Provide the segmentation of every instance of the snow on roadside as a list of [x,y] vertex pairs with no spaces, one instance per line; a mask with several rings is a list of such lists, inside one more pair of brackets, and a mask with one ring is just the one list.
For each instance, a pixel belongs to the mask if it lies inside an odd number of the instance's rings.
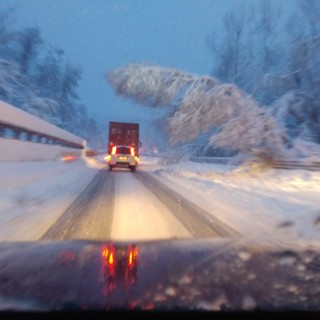
[[233,166],[186,161],[171,165],[162,166],[157,163],[145,165],[144,169],[154,174],[157,178],[221,220],[234,228],[247,237],[260,239],[265,237],[284,240],[293,239],[320,239],[320,172],[315,172],[303,170],[280,170],[257,167]]
[[25,241],[38,240],[68,207],[88,184],[99,168],[103,166],[92,159],[88,160],[79,159],[73,162],[52,161],[24,162],[2,162],[0,168],[0,241]]
[[[314,172],[302,170],[281,170],[241,167],[203,163],[196,163],[188,161],[170,165],[160,165],[158,157],[141,156],[141,161],[138,170],[150,172],[157,178],[225,223],[230,225],[248,238],[262,238],[277,239],[282,238],[285,242],[289,239],[320,239],[320,172]],[[69,163],[57,161],[48,161],[9,163],[2,162],[0,168],[0,241],[26,241],[39,239],[67,208],[87,185],[99,169],[106,167],[102,155],[99,159],[88,158]]]

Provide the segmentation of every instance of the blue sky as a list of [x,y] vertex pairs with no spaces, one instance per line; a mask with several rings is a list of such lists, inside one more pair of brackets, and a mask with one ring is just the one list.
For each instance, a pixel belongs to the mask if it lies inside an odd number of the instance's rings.
[[212,66],[212,58],[206,44],[206,37],[211,34],[212,29],[218,27],[219,21],[227,1],[221,0],[138,0],[10,0],[1,0],[1,7],[15,4],[16,10],[16,17],[15,26],[39,26],[44,40],[65,50],[65,57],[76,65],[81,67],[83,74],[79,94],[91,115],[128,118],[128,111],[133,111],[133,117],[138,116],[147,110],[135,107],[133,103],[114,96],[113,92],[104,78],[106,72],[132,62],[145,62],[168,67],[172,67],[195,73],[208,74]]
[[[213,66],[213,58],[206,44],[207,37],[211,35],[214,30],[220,31],[223,12],[232,5],[233,0],[0,0],[0,8],[9,5],[16,7],[16,27],[33,26],[38,26],[45,41],[62,48],[65,52],[65,58],[81,68],[83,72],[83,78],[78,93],[91,115],[105,122],[112,120],[139,121],[148,113],[148,109],[139,107],[132,102],[116,97],[105,79],[106,72],[132,62],[145,62],[179,69],[198,74],[209,74]],[[256,0],[245,0],[250,3]]]

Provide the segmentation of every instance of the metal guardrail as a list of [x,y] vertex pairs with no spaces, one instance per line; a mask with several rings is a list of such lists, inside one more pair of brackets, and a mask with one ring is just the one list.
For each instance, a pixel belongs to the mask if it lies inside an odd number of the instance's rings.
[[[309,162],[301,161],[276,161],[272,163],[273,168],[280,169],[300,169],[314,171],[320,171],[320,161]],[[194,162],[203,163],[227,164],[231,159],[230,157],[191,157],[190,160]]]
[[69,148],[78,149],[83,149],[84,146],[82,144],[71,142],[61,138],[52,136],[48,134],[28,129],[14,125],[6,123],[0,120],[0,138],[17,140],[29,142],[45,144],[50,145],[58,145]]
[[1,100],[0,101],[0,137],[6,139],[11,139],[28,142],[52,145],[56,145],[69,148],[79,149],[83,149],[86,144],[85,140],[59,127],[25,111],[7,103]]
[[227,164],[231,158],[229,157],[191,157],[190,160],[194,162],[203,163],[208,163],[223,164]]
[[293,161],[275,161],[273,165],[274,168],[281,169],[301,169],[315,171],[320,171],[320,162],[317,161],[313,162]]

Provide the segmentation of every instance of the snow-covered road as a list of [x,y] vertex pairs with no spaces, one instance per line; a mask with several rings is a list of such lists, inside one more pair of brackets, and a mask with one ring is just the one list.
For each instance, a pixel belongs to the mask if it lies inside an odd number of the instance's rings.
[[113,172],[114,175],[117,174],[116,181],[116,192],[112,230],[111,234],[111,238],[117,240],[143,240],[158,239],[181,238],[191,238],[192,236],[189,231],[185,228],[156,196],[136,179],[136,176],[123,171],[121,172]]
[[192,238],[191,234],[169,211],[162,202],[137,180],[133,174],[125,169],[121,169],[111,173],[105,170],[97,170],[105,168],[101,156],[99,160],[89,159],[86,163],[81,160],[71,163],[48,161],[37,162],[1,163],[2,181],[1,179],[0,236],[0,241],[25,241],[43,239],[83,239],[104,240],[108,239],[121,240],[147,240],[177,238]]
[[39,239],[42,235],[63,213],[76,198],[80,192],[84,189],[95,174],[95,170],[87,166],[80,160],[73,163],[68,163],[57,161],[15,162],[10,163],[4,162],[0,162],[0,241],[22,241],[35,240]]
[[142,184],[138,181],[136,177],[139,173],[133,174],[127,170],[114,170],[113,172],[103,169],[98,171],[95,177],[79,196],[59,219],[42,237],[43,240],[64,240],[68,239],[99,240],[149,240],[179,238],[191,238],[192,234],[179,222],[159,199]]
[[[70,163],[48,161],[11,163],[0,163],[0,241],[20,241],[37,240],[46,235],[60,220],[59,233],[65,225],[65,236],[71,238],[89,239],[146,240],[176,238],[189,238],[193,236],[189,229],[171,213],[167,206],[154,195],[151,190],[132,174],[124,169],[111,173],[104,171],[105,177],[97,178],[98,170],[105,167],[102,156],[97,159],[80,160]],[[174,165],[161,165],[157,157],[141,157],[140,171],[150,174],[159,181],[194,203],[223,224],[232,228],[247,239],[267,239],[285,241],[320,240],[320,173],[295,170],[288,171],[271,169],[260,172],[251,169],[230,167],[225,165],[185,162]],[[72,205],[80,194],[85,194],[77,208],[81,207],[81,213]],[[100,180],[87,191],[88,185],[94,178]]]
[[174,185],[177,191],[208,211],[220,220],[237,230],[247,238],[258,240],[267,238],[276,242],[283,241],[320,240],[320,172],[314,172],[302,170],[279,170],[270,168],[246,167],[237,167],[225,165],[202,163],[195,163],[188,161],[168,166],[151,165],[149,169],[157,179],[170,186]]

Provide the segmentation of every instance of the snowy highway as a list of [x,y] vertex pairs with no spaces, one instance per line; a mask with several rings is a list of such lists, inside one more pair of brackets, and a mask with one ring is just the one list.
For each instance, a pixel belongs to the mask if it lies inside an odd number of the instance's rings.
[[105,240],[109,239],[120,240],[141,240],[179,238],[189,238],[228,237],[236,234],[230,227],[222,225],[219,221],[214,221],[202,209],[197,208],[177,193],[155,180],[148,174],[141,172],[132,174],[125,169],[111,172],[101,168],[88,186],[49,230],[43,235],[42,240],[88,239],[93,240]]
[[247,167],[235,167],[224,165],[184,162],[177,164],[163,164],[160,158],[142,156],[138,171],[133,173],[124,168],[109,172],[102,155],[96,158],[85,158],[69,163],[58,161],[0,162],[0,210],[0,241],[22,241],[74,239],[97,240],[144,240],[205,238],[254,240],[267,239],[277,244],[281,241],[297,241],[318,239],[320,226],[319,193],[320,173],[297,170],[277,170],[271,169],[258,172]]
[[105,169],[100,169],[89,185],[79,196],[60,218],[48,231],[42,238],[46,240],[75,239],[83,239],[106,240],[111,238],[117,240],[142,239],[167,238],[181,237],[186,238],[192,235],[170,213],[163,204],[134,177],[134,175],[126,171],[110,172]]

